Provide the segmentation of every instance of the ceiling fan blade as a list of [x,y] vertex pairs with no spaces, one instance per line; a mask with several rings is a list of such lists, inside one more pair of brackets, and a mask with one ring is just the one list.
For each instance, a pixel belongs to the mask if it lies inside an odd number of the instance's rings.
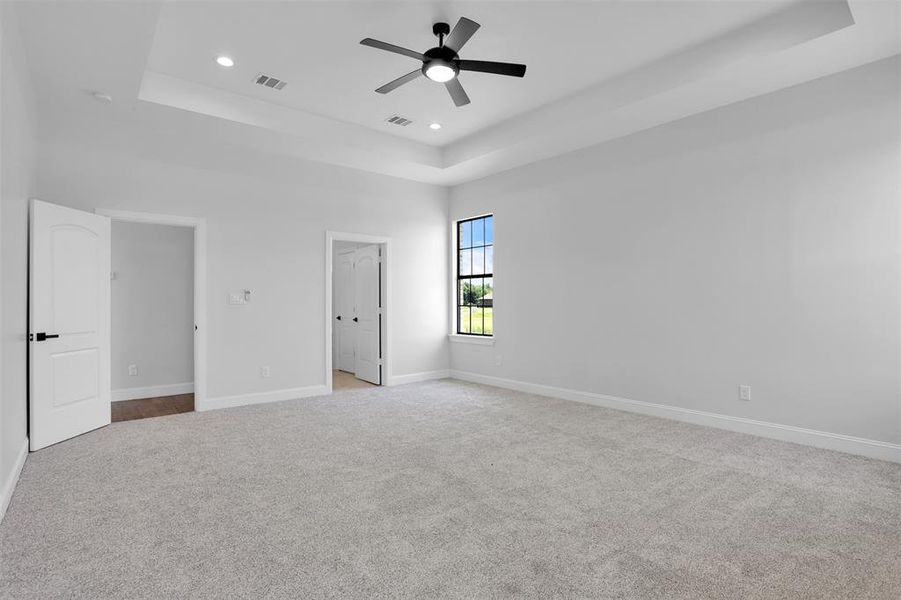
[[526,65],[520,64],[488,61],[468,60],[459,60],[459,70],[481,72],[495,74],[517,77],[523,77],[526,71]]
[[423,75],[421,69],[417,69],[392,81],[376,89],[375,91],[382,94],[386,94],[403,85]]
[[398,46],[370,38],[366,38],[361,40],[360,44],[410,57],[421,61],[425,58],[421,53]]
[[457,107],[463,106],[469,104],[470,100],[468,96],[457,78],[455,78],[445,82],[445,85],[452,98],[452,99]]
[[480,27],[480,24],[462,16],[444,42],[444,46],[448,47],[458,53],[461,49]]

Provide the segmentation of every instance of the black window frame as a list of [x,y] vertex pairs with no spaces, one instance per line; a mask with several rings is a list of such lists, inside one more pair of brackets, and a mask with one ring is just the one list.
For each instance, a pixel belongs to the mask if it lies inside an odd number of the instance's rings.
[[[493,212],[474,217],[456,221],[456,242],[455,246],[456,258],[456,281],[455,316],[456,325],[455,329],[456,335],[484,338],[494,338],[493,318],[494,314],[493,297],[493,257],[491,273],[485,273],[474,275],[470,266],[470,275],[461,275],[461,255],[463,250],[483,249],[483,256],[488,247],[492,248],[492,258],[494,245],[493,225],[494,217]],[[462,332],[462,322],[461,309],[465,307],[471,309],[471,305],[462,304],[462,286],[464,282],[476,279],[492,279],[492,333],[484,333],[484,309],[482,315],[482,333]],[[471,245],[466,248],[462,248],[462,230],[464,224],[488,218],[492,218],[492,239],[490,244],[484,238],[481,245],[473,245],[472,237],[470,241]],[[471,312],[470,314],[470,329],[472,329]]]

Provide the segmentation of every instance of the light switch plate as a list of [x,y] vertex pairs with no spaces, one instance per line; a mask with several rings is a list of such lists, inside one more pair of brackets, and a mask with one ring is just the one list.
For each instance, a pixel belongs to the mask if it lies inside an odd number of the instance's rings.
[[228,305],[246,305],[246,293],[242,290],[238,291],[229,292],[228,299]]

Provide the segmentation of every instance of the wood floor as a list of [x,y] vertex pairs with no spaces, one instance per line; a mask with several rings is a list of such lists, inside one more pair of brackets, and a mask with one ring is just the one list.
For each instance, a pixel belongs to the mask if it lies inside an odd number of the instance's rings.
[[374,384],[358,379],[352,374],[338,370],[333,370],[333,390],[337,391],[355,389],[366,389],[376,387]]
[[194,397],[193,393],[172,396],[112,402],[112,422],[116,422],[170,415],[194,411]]
[[[194,394],[182,394],[172,396],[112,402],[112,422],[116,422],[171,415],[194,411]],[[337,370],[333,370],[333,389],[337,391],[378,387],[373,384],[356,378],[352,374]]]

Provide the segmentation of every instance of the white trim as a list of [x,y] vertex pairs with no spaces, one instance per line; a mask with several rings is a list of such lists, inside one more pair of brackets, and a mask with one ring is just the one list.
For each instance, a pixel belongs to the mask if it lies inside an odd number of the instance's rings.
[[494,336],[483,336],[460,334],[448,334],[449,341],[456,343],[463,343],[476,345],[493,346],[494,344]]
[[0,490],[0,522],[1,522],[11,501],[14,491],[27,457],[28,453],[29,441],[27,436],[22,443],[18,454],[11,470],[3,484],[2,490]]
[[203,411],[274,402],[326,395],[330,393],[326,385],[315,385],[311,386],[277,390],[211,398],[206,398],[199,403],[195,399],[195,411]]
[[119,210],[114,209],[96,208],[95,214],[106,216],[114,220],[141,223],[163,225],[194,227],[205,224],[205,220],[201,218],[176,215],[169,215]]
[[901,463],[901,445],[886,442],[774,423],[622,398],[608,395],[574,390],[489,376],[465,371],[451,370],[451,377],[457,379],[530,393],[680,421],[832,450],[883,460]]
[[153,398],[193,393],[194,389],[194,382],[182,383],[118,389],[111,392],[111,401],[116,402],[136,399]]
[[99,208],[94,213],[109,217],[113,220],[152,224],[190,227],[194,228],[194,321],[195,325],[194,348],[194,383],[195,407],[206,399],[207,389],[207,338],[207,243],[206,222],[204,218],[136,212]]
[[449,246],[448,250],[449,262],[449,271],[450,277],[448,283],[448,321],[447,325],[448,335],[455,335],[456,330],[457,310],[457,249],[457,239],[458,231],[457,220],[451,219],[449,227]]
[[387,385],[392,386],[402,385],[411,383],[448,378],[450,377],[450,370],[444,369],[445,370],[440,370],[393,376],[388,382]]
[[392,348],[393,338],[391,334],[393,325],[391,291],[392,260],[391,247],[391,238],[366,234],[329,231],[325,231],[325,340],[324,349],[325,367],[323,376],[327,393],[332,393],[332,338],[333,320],[332,309],[333,249],[335,241],[346,241],[367,244],[380,244],[384,251],[382,263],[384,267],[382,286],[384,296],[382,341],[383,345],[382,366],[382,384],[385,385],[392,380]]

